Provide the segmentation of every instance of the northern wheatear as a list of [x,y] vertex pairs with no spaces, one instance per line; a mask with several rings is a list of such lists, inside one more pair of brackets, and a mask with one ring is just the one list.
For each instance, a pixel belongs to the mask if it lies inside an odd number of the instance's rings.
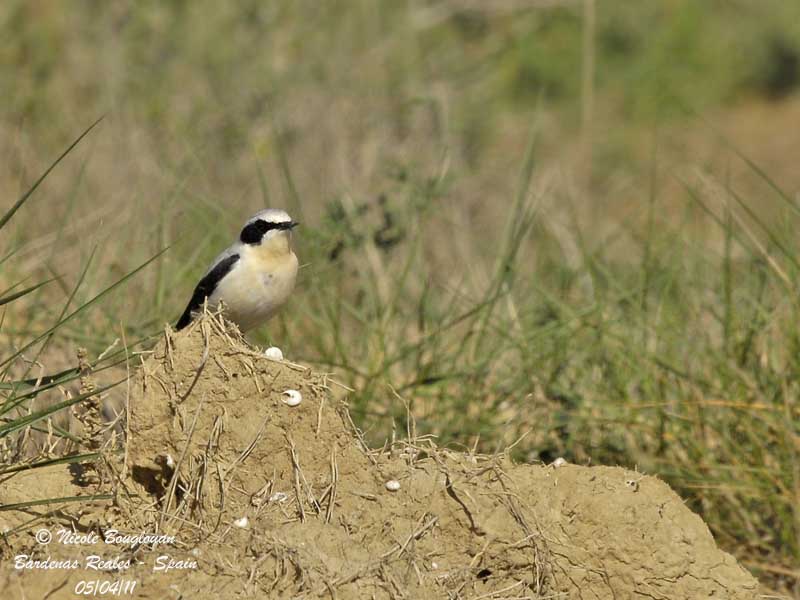
[[256,214],[245,223],[238,241],[219,255],[197,285],[187,307],[175,327],[179,331],[188,325],[207,299],[209,308],[216,308],[222,300],[225,317],[237,324],[243,333],[269,320],[287,300],[293,290],[298,269],[298,260],[291,247],[292,229],[297,225],[285,211],[277,209],[267,209]]

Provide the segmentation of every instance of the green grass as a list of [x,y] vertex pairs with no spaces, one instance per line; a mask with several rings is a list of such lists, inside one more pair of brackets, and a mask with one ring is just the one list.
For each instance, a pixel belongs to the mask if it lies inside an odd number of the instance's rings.
[[[99,300],[123,284],[158,257],[160,253],[112,284],[93,298],[70,311],[76,293],[80,288],[91,263],[91,257],[78,278],[78,282],[52,325],[42,333],[29,333],[20,348],[11,344],[0,360],[0,457],[2,461],[0,475],[8,475],[25,470],[35,470],[58,464],[77,463],[97,460],[101,454],[97,452],[79,454],[76,450],[92,442],[89,438],[69,432],[70,426],[62,427],[56,421],[69,408],[81,410],[93,403],[98,407],[103,394],[127,380],[127,376],[107,385],[95,386],[85,391],[81,389],[78,394],[56,393],[79,378],[87,375],[86,369],[97,373],[120,364],[119,353],[108,352],[94,361],[55,373],[31,375],[35,366],[43,366],[39,361],[60,328],[84,313]],[[0,232],[4,229],[20,209],[33,198],[36,191],[49,175],[77,146],[100,121],[95,121],[66,148],[0,218]],[[11,285],[0,299],[0,305],[5,307],[19,301],[23,302],[56,278],[52,278],[13,292],[23,284],[24,280]],[[88,496],[63,498],[35,498],[11,505],[0,506],[0,510],[18,510],[34,506],[86,501]],[[95,496],[90,499],[111,499],[111,495]],[[18,249],[12,247],[6,256],[12,257]]]
[[[296,242],[303,266],[293,304],[256,339],[281,346],[287,356],[328,371],[357,391],[349,398],[356,418],[375,444],[405,424],[407,402],[421,432],[437,434],[443,442],[491,451],[513,443],[518,459],[625,465],[666,479],[708,523],[718,540],[775,589],[794,594],[800,572],[800,473],[797,460],[799,345],[797,205],[792,191],[794,164],[763,163],[754,139],[720,140],[715,124],[719,115],[750,103],[791,103],[800,78],[790,56],[799,56],[800,9],[784,1],[755,9],[737,2],[598,3],[593,131],[581,131],[582,12],[578,5],[546,10],[459,9],[455,3],[356,2],[149,3],[113,8],[78,2],[69,15],[53,8],[33,18],[28,2],[9,2],[0,9],[0,31],[8,41],[0,55],[0,88],[10,100],[0,115],[0,195],[16,199],[76,135],[81,123],[108,117],[43,183],[3,230],[1,297],[27,292],[4,308],[2,362],[33,340],[39,359],[56,372],[78,344],[97,357],[117,339],[140,340],[176,318],[209,260],[230,243],[244,219],[263,206],[284,206],[302,223]],[[169,250],[120,289],[113,286],[168,245]],[[588,139],[593,149],[589,174],[576,150]],[[713,156],[695,150],[696,139],[717,140]]]

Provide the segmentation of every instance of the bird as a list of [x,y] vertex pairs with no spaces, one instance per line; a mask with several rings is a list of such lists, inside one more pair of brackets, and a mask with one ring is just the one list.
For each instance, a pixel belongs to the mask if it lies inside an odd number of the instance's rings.
[[185,310],[176,324],[176,330],[184,329],[202,308],[207,298],[209,308],[216,309],[222,300],[224,317],[236,324],[242,333],[259,326],[271,318],[288,300],[294,288],[298,269],[298,260],[292,249],[292,230],[298,225],[285,210],[271,208],[260,211],[246,221],[236,242],[217,256],[197,285]]

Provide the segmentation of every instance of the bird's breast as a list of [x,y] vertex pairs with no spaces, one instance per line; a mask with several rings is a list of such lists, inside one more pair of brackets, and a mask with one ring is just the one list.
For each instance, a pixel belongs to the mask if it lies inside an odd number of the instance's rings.
[[247,331],[261,324],[273,316],[288,299],[294,288],[298,267],[297,257],[291,252],[283,256],[259,255],[256,251],[243,256],[235,268],[221,282],[210,299],[210,303],[217,304],[220,300],[226,305],[226,316],[237,324],[242,331]]

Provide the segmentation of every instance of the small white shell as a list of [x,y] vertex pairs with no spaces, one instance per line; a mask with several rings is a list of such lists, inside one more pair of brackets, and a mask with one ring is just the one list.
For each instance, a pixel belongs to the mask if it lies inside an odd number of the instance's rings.
[[247,516],[243,516],[233,522],[233,525],[239,528],[245,528],[248,526],[249,522]]
[[283,360],[283,354],[280,348],[272,346],[266,349],[264,352],[265,357],[271,360],[278,361]]
[[288,495],[286,493],[282,492],[277,492],[273,494],[272,494],[269,499],[270,502],[277,502],[281,503],[286,501],[288,499]]
[[199,548],[193,548],[190,553],[192,556],[197,557],[201,556],[202,552]]
[[438,563],[434,562],[431,563],[431,568],[435,570],[436,569],[438,569]]
[[173,458],[170,454],[166,454],[166,465],[170,468],[174,468],[176,463],[175,462]]
[[299,405],[302,401],[302,396],[300,392],[294,389],[290,389],[283,392],[286,397],[283,402],[289,406],[292,407]]
[[554,468],[559,468],[568,464],[566,460],[562,457],[558,457],[553,461],[552,466]]
[[400,489],[401,485],[399,481],[395,480],[390,480],[385,483],[385,488],[390,491],[397,491]]

